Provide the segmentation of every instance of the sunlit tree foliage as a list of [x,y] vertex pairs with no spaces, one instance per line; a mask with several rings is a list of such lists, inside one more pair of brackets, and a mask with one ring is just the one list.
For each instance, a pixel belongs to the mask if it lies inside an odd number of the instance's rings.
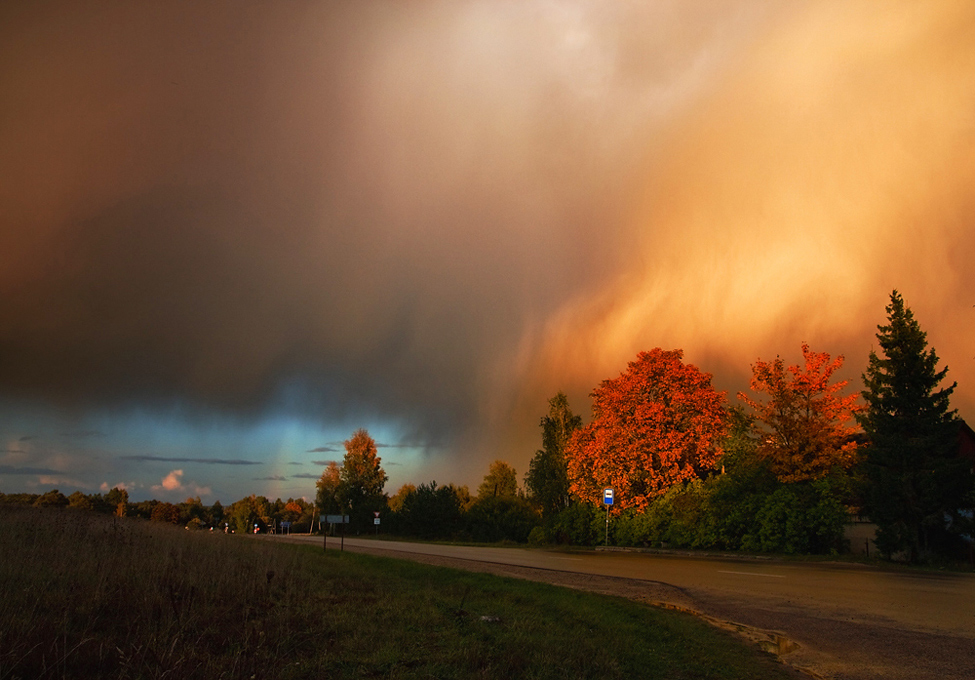
[[599,503],[603,486],[615,487],[618,508],[643,508],[674,485],[710,474],[721,456],[720,442],[725,432],[725,393],[713,390],[710,374],[682,361],[682,350],[666,351],[656,348],[637,357],[618,378],[603,381],[591,394],[593,417],[589,425],[575,431],[566,450],[571,491],[586,502]]
[[834,373],[841,368],[844,359],[841,355],[832,360],[829,354],[812,351],[807,343],[802,343],[803,363],[786,367],[781,357],[769,362],[758,360],[752,367],[751,389],[758,396],[754,398],[740,391],[738,397],[754,410],[753,433],[757,440],[757,454],[767,462],[771,471],[780,481],[788,483],[820,479],[835,469],[848,470],[855,464],[857,444],[851,437],[856,430],[853,415],[859,411],[857,392],[844,396],[840,394],[849,383],[845,380],[832,382]]
[[496,460],[490,464],[489,469],[477,491],[477,499],[495,497],[516,496],[518,492],[517,474],[514,468],[506,462],[500,460]]
[[349,509],[350,521],[355,529],[360,531],[373,523],[373,512],[383,510],[387,504],[383,490],[388,477],[381,465],[376,443],[365,429],[359,429],[344,444],[346,451],[340,471],[340,484],[338,494],[342,501],[344,507]]

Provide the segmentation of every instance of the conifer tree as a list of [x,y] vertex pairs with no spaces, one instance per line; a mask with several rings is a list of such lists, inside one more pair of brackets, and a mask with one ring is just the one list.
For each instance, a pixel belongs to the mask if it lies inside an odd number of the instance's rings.
[[894,289],[887,307],[888,325],[879,325],[877,337],[883,356],[871,351],[867,369],[863,377],[867,409],[857,416],[869,439],[864,468],[866,483],[864,497],[867,513],[878,526],[877,546],[886,556],[903,550],[911,561],[918,561],[937,548],[947,536],[946,529],[949,519],[962,506],[973,485],[972,464],[958,457],[959,418],[948,402],[956,384],[939,388],[947,373],[947,368],[938,369],[938,358],[933,348],[928,350],[926,336],[898,292]]

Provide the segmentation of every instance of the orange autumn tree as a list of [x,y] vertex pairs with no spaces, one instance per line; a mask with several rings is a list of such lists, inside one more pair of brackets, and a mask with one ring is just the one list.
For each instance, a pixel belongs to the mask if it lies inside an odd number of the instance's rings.
[[846,380],[830,383],[833,373],[842,366],[845,358],[841,355],[831,361],[830,354],[813,352],[807,343],[802,343],[804,366],[792,365],[786,368],[781,358],[768,362],[759,360],[752,366],[751,391],[769,396],[767,401],[760,401],[740,392],[737,396],[755,411],[754,434],[758,441],[758,455],[767,461],[771,470],[781,482],[792,483],[824,478],[834,467],[848,471],[855,461],[857,444],[849,437],[857,430],[849,424],[861,407],[857,404],[858,392],[843,397],[838,394],[849,384]]
[[574,432],[566,451],[571,493],[586,501],[601,502],[603,488],[610,485],[615,489],[616,507],[641,509],[676,484],[704,476],[714,469],[722,451],[719,444],[725,433],[725,393],[715,391],[711,384],[711,375],[682,362],[682,350],[667,351],[656,349],[638,354],[637,360],[628,364],[628,370],[615,379],[603,381],[591,394],[593,418],[590,424]]

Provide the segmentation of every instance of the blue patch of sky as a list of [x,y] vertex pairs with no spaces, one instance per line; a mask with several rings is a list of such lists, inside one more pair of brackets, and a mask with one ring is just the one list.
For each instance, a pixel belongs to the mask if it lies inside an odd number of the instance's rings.
[[[34,475],[43,470],[62,469],[85,484],[84,492],[98,491],[101,485],[134,484],[129,496],[136,501],[157,496],[150,488],[175,469],[184,470],[181,479],[191,496],[194,488],[210,488],[206,502],[230,503],[253,493],[273,498],[314,497],[314,480],[320,476],[325,460],[341,461],[344,454],[343,442],[359,427],[365,427],[378,444],[383,465],[389,477],[387,493],[394,493],[403,483],[412,482],[423,458],[422,448],[399,446],[403,431],[393,423],[329,424],[287,415],[273,415],[255,420],[189,417],[182,413],[156,413],[143,410],[107,411],[68,416],[45,407],[0,404],[1,421],[0,442],[8,453],[0,453],[0,489],[11,492],[23,490],[30,475],[15,473],[14,467],[22,465]],[[255,465],[231,464],[235,461],[250,461]]]

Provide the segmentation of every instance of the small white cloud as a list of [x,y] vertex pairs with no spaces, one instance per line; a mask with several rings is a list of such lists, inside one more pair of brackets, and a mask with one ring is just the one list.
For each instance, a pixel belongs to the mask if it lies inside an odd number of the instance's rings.
[[150,488],[154,491],[173,491],[180,490],[182,487],[181,477],[184,475],[183,470],[179,469],[172,471],[162,479],[160,485],[154,485]]
[[155,492],[180,492],[180,494],[187,494],[193,496],[207,496],[212,494],[212,489],[207,486],[201,486],[192,481],[184,485],[182,479],[184,472],[180,469],[172,471],[162,479],[160,484],[151,486],[151,490]]
[[183,470],[174,470],[162,480],[162,487],[167,490],[176,490],[182,488],[181,478],[183,474]]

